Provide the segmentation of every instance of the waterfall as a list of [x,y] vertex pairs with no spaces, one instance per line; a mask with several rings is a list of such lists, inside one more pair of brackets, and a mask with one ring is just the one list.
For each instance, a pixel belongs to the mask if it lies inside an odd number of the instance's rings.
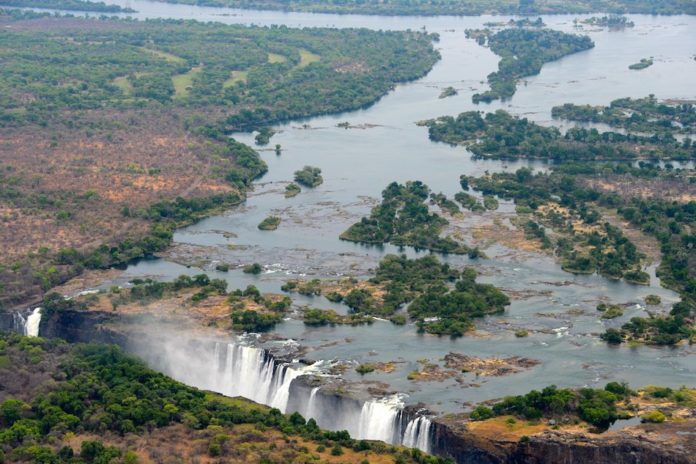
[[379,440],[392,444],[415,447],[427,452],[430,448],[430,422],[427,418],[405,411],[402,396],[395,395],[379,399],[362,400],[338,393],[329,388],[313,387],[304,381],[295,381],[302,375],[319,372],[323,363],[318,362],[310,366],[295,366],[278,360],[266,350],[238,342],[191,343],[182,345],[181,341],[152,345],[152,340],[142,340],[143,345],[136,351],[152,365],[178,380],[201,389],[216,391],[228,396],[241,396],[262,404],[277,408],[285,413],[298,412],[308,419],[313,418],[320,427],[329,430],[347,430],[353,438]]
[[320,387],[314,387],[311,391],[308,402],[307,410],[305,411],[305,415],[309,418],[315,418],[318,412],[316,409],[316,396],[319,391]]
[[25,334],[30,337],[38,337],[41,318],[41,308],[37,306],[33,311],[26,319],[26,325]]
[[402,444],[407,447],[416,448],[426,452],[430,452],[430,439],[432,422],[427,417],[423,416],[419,416],[409,421],[403,436]]
[[418,448],[426,452],[430,452],[431,430],[431,422],[427,417],[410,413],[405,410],[402,397],[396,394],[385,398],[362,401],[328,392],[324,394],[320,393],[320,387],[315,387],[310,390],[298,388],[293,388],[291,392],[293,396],[289,403],[290,412],[298,411],[306,418],[314,418],[320,427],[331,430],[346,430],[356,439],[380,440],[392,444]]
[[29,337],[38,337],[41,318],[41,308],[37,306],[30,314],[25,317],[20,313],[14,313],[13,318],[14,328],[16,332]]
[[399,443],[398,422],[399,413],[403,405],[401,401],[397,396],[384,399],[367,401],[362,406],[358,428],[355,438],[362,439],[374,439],[384,441],[390,443]]

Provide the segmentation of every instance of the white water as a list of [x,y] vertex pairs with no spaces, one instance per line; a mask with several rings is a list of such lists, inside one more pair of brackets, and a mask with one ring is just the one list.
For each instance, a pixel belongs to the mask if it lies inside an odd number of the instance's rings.
[[333,430],[347,430],[353,438],[379,440],[394,444],[407,444],[427,452],[430,448],[429,421],[422,417],[414,417],[409,423],[405,423],[402,398],[398,396],[362,401],[332,393],[322,394],[319,387],[308,388],[301,383],[293,386],[295,379],[306,374],[320,374],[322,361],[309,366],[292,366],[277,360],[265,350],[241,342],[201,344],[162,343],[155,350],[150,343],[135,350],[153,365],[180,381],[199,388],[218,392],[228,396],[241,396],[262,404],[276,408],[283,412],[298,412],[308,419],[313,418],[321,428]]
[[215,343],[215,349],[212,382],[204,382],[210,388],[229,396],[241,396],[266,405],[286,411],[290,385],[293,380],[304,373],[312,369],[310,365],[305,368],[294,368],[278,363],[262,349],[233,343],[225,344]]
[[391,443],[400,441],[400,437],[397,436],[398,419],[402,404],[398,398],[388,398],[386,399],[369,401],[364,403],[360,415],[358,430],[355,437],[359,439],[375,439]]
[[430,432],[432,424],[428,418],[424,416],[419,416],[409,422],[404,433],[402,444],[407,447],[416,448],[420,449],[426,452],[430,452]]
[[29,337],[39,337],[39,332],[41,317],[41,308],[37,306],[29,315],[25,317],[20,313],[14,313],[14,325],[17,332]]

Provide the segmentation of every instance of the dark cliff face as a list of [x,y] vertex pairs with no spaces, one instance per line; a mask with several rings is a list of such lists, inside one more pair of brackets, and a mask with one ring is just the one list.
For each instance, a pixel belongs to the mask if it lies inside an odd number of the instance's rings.
[[115,344],[125,347],[127,343],[127,336],[108,328],[104,328],[104,324],[115,320],[116,316],[104,312],[70,311],[63,311],[54,313],[47,317],[42,317],[39,333],[42,337],[53,338],[61,338],[69,342],[98,343]]
[[0,312],[0,330],[15,330],[14,314],[8,312]]
[[[541,435],[532,437],[526,442],[499,441],[475,435],[462,424],[447,424],[435,421],[433,452],[441,456],[451,457],[459,464],[652,464],[696,464],[696,455],[682,446],[676,446],[671,442],[653,442],[634,435],[621,433],[593,436],[550,431]],[[680,430],[672,430],[671,435],[690,441]],[[692,422],[684,426],[686,432],[694,427]]]

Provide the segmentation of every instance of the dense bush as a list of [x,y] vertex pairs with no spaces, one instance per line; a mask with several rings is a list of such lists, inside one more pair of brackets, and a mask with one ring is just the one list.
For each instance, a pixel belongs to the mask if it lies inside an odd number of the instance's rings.
[[516,90],[516,81],[521,78],[538,74],[545,63],[559,59],[567,55],[592,48],[594,44],[590,38],[548,29],[531,29],[517,27],[503,30],[494,34],[487,30],[483,31],[467,31],[467,36],[479,38],[479,43],[485,43],[487,38],[488,45],[493,52],[502,57],[498,65],[498,71],[488,74],[488,81],[491,89],[481,94],[473,94],[473,103],[488,102],[498,99],[506,99],[512,97]]
[[[372,209],[370,216],[362,218],[360,222],[355,223],[339,237],[343,240],[372,244],[391,243],[398,246],[411,246],[417,249],[425,249],[445,253],[466,254],[472,250],[449,237],[440,237],[440,233],[448,221],[434,213],[430,213],[426,201],[430,195],[430,189],[420,181],[413,181],[402,185],[395,182],[389,185],[382,193],[382,200],[381,204]],[[452,204],[446,203],[450,208]]]

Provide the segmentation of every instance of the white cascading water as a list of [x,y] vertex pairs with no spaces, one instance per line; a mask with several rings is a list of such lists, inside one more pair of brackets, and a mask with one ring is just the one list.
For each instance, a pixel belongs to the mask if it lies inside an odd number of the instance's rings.
[[33,311],[26,319],[26,325],[25,334],[30,337],[39,337],[39,332],[41,317],[41,308],[37,306]]
[[316,396],[319,391],[320,387],[314,387],[311,391],[308,402],[307,409],[305,412],[306,418],[316,418],[318,412],[316,406]]
[[430,452],[430,432],[432,423],[426,416],[418,416],[410,421],[407,425],[403,437],[402,444],[407,447],[419,449],[426,452]]
[[23,335],[30,337],[38,337],[41,318],[41,308],[37,306],[29,315],[25,317],[20,313],[15,313],[13,318],[14,322],[15,330]]
[[354,436],[359,439],[374,439],[384,441],[390,443],[394,443],[398,439],[396,432],[396,428],[398,424],[398,418],[402,405],[400,398],[395,397],[368,401],[363,404],[360,416],[357,433]]
[[360,439],[380,440],[393,444],[415,447],[427,452],[430,448],[430,421],[423,416],[414,417],[406,424],[403,419],[403,402],[399,396],[371,400],[364,402],[335,395],[324,396],[319,393],[320,387],[291,389],[293,382],[298,376],[320,371],[321,361],[311,366],[292,367],[277,360],[265,350],[241,343],[223,343],[217,342],[213,345],[200,345],[196,348],[183,346],[179,343],[165,343],[154,350],[150,347],[139,350],[144,359],[153,356],[151,362],[176,379],[199,388],[218,392],[228,396],[241,396],[262,404],[277,408],[283,412],[300,412],[306,419],[313,418],[321,428],[333,430],[347,430],[351,436]]

